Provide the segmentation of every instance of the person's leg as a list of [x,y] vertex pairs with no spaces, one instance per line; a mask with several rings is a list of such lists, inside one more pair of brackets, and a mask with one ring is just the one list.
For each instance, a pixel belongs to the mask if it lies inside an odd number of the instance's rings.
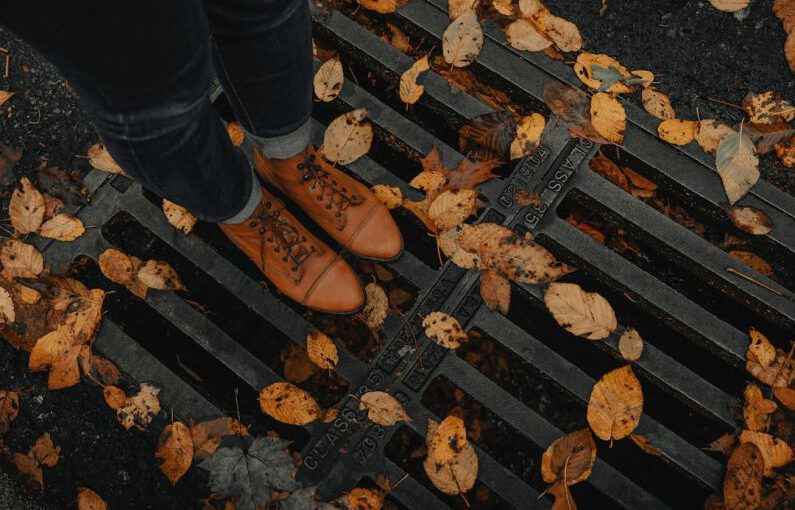
[[75,91],[98,129],[102,141],[125,171],[146,188],[187,208],[200,218],[209,221],[242,221],[254,210],[259,198],[259,186],[255,186],[250,165],[242,151],[232,145],[218,116],[209,102],[211,71],[209,31],[201,0],[139,0],[135,2],[110,2],[103,0],[8,0],[0,10],[0,22],[35,48],[59,68]]
[[307,0],[204,0],[210,26],[216,71],[238,120],[249,134],[253,136],[260,150],[269,158],[287,158],[302,153],[310,141],[310,116],[312,109],[312,55],[311,24]]

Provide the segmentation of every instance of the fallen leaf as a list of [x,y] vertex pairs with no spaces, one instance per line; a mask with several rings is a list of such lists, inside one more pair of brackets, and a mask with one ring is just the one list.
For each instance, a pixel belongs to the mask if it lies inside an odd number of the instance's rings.
[[757,181],[760,175],[758,168],[759,160],[754,145],[746,133],[734,132],[725,136],[721,141],[716,152],[716,168],[722,180],[730,205],[734,205],[739,200],[747,194],[750,189]]
[[88,148],[87,154],[89,163],[95,169],[109,173],[127,175],[121,167],[117,164],[103,144],[97,143]]
[[795,30],[791,30],[785,42],[784,48],[784,52],[786,60],[792,72],[795,73],[795,34]]
[[310,360],[319,367],[326,370],[335,370],[339,362],[339,356],[336,346],[332,340],[322,332],[316,330],[309,333],[307,337],[307,353]]
[[236,436],[243,437],[248,436],[248,431],[244,425],[234,418],[224,416],[204,422],[194,424],[189,427],[190,431],[193,451],[193,458],[199,460],[203,459],[213,454],[221,444],[224,437],[229,436]]
[[443,191],[430,205],[428,212],[429,217],[436,227],[436,231],[443,231],[452,228],[461,223],[465,220],[477,210],[477,205],[478,191],[471,189],[458,189]]
[[[126,397],[116,410],[116,416],[117,420],[124,428],[128,430],[134,426],[139,430],[145,430],[154,416],[160,412],[161,408],[158,396],[160,389],[146,383],[140,385],[138,393],[135,395]],[[106,393],[103,391],[106,400],[112,408],[119,403],[119,392],[115,390],[111,390]],[[109,388],[115,388],[112,386],[106,386],[105,391]]]
[[315,96],[323,102],[328,102],[332,101],[338,97],[342,89],[344,82],[343,68],[341,62],[338,58],[333,58],[324,62],[318,69],[314,76],[313,85]]
[[651,87],[654,81],[655,77],[654,73],[650,71],[646,70],[634,70],[630,73],[635,77],[641,79],[640,84],[644,89]]
[[92,355],[91,362],[92,373],[105,385],[112,385],[117,384],[121,376],[121,374],[117,366],[109,360],[97,355]]
[[164,428],[160,435],[155,453],[155,458],[158,459],[158,467],[165,475],[174,486],[190,468],[193,458],[193,444],[190,430],[185,424],[179,421],[175,421]]
[[775,272],[770,264],[759,256],[752,252],[741,250],[732,250],[728,252],[731,257],[752,268],[761,274],[770,277],[775,276]]
[[299,489],[295,491],[282,501],[280,501],[279,510],[339,510],[339,508],[335,505],[316,500],[316,486],[312,486]]
[[625,191],[630,192],[631,188],[625,172],[620,168],[610,159],[605,156],[600,149],[594,155],[589,162],[589,168],[593,170],[609,181]]
[[589,401],[587,411],[587,419],[591,428],[598,437],[606,441],[622,439],[632,433],[639,423],[643,409],[643,395],[640,383],[629,365],[611,371],[601,377],[594,386]]
[[757,446],[764,461],[764,476],[769,477],[773,477],[774,473],[774,469],[784,466],[793,460],[793,451],[789,445],[783,440],[767,433],[747,430],[743,430],[740,435],[739,439],[740,443],[752,443]]
[[127,397],[122,389],[113,385],[107,385],[103,390],[103,396],[105,400],[109,407],[115,411],[122,407],[125,404]]
[[586,428],[572,432],[555,440],[543,453],[541,463],[541,473],[544,481],[551,484],[560,482],[570,486],[585,480],[590,476],[593,465],[596,459],[596,446],[590,430]]
[[657,188],[656,184],[628,167],[621,167],[622,171],[628,179],[630,184],[634,187],[630,192],[637,197],[640,191],[650,192],[650,196],[654,196],[654,192]]
[[21,300],[24,304],[33,305],[37,304],[41,300],[42,294],[37,290],[31,288],[27,286],[16,283],[15,288]]
[[31,372],[37,372],[49,370],[48,383],[48,389],[52,390],[61,389],[73,386],[80,381],[80,363],[79,358],[85,358],[90,356],[90,348],[86,345],[81,345],[76,342],[74,330],[69,325],[62,325],[55,330],[43,336],[37,340],[30,354],[28,367]]
[[276,437],[265,436],[255,439],[243,438],[234,446],[222,446],[198,465],[209,472],[208,487],[222,498],[234,498],[234,507],[238,510],[255,510],[255,508],[267,508],[272,499],[271,491],[292,491],[296,489],[294,474],[295,468],[292,457],[285,451],[290,442]]
[[387,14],[392,13],[408,4],[409,0],[356,0],[360,5],[366,9],[374,11],[383,14]]
[[543,50],[553,44],[551,40],[548,39],[538,31],[532,22],[524,18],[520,18],[505,27],[505,32],[506,38],[509,44],[516,49],[534,52]]
[[165,262],[156,260],[147,260],[136,273],[137,279],[150,288],[158,290],[184,290],[185,288],[176,272],[170,265]]
[[284,366],[283,370],[285,378],[289,381],[295,383],[302,383],[309,379],[317,370],[317,366],[312,363],[305,350],[300,347],[293,344],[288,344],[287,348],[287,352],[282,354],[284,358]]
[[429,70],[430,66],[428,57],[427,55],[417,60],[405,71],[401,74],[399,85],[399,95],[402,101],[409,105],[415,104],[419,100],[425,89],[424,85],[418,83],[421,74]]
[[587,139],[597,143],[610,143],[597,132],[592,124],[590,111],[591,101],[590,97],[582,91],[564,83],[551,81],[544,86],[543,94],[545,103],[562,124],[567,127],[573,136]]
[[259,395],[259,402],[262,412],[281,422],[294,425],[305,425],[318,419],[321,415],[320,407],[310,394],[293,384],[285,382],[276,382],[262,389]]
[[775,0],[772,7],[774,13],[783,23],[785,32],[789,34],[795,26],[795,3],[791,0]]
[[494,269],[488,269],[480,275],[480,294],[487,307],[491,310],[498,310],[502,315],[507,315],[510,307],[511,290],[510,281]]
[[762,495],[762,478],[764,467],[764,461],[759,448],[752,443],[744,443],[735,449],[728,461],[723,484],[724,501],[727,509],[738,510],[754,510],[760,507]]
[[43,221],[45,210],[45,204],[43,195],[36,189],[27,177],[20,178],[21,189],[17,187],[13,192],[8,208],[8,212],[12,224],[16,231],[21,234],[27,234],[37,232]]
[[10,91],[0,90],[0,106],[1,106],[12,97],[15,93]]
[[775,144],[775,153],[784,167],[791,168],[795,167],[795,136],[781,141]]
[[43,271],[44,265],[44,261],[43,257],[34,246],[15,239],[5,238],[0,246],[0,261],[3,267],[3,276],[9,280],[16,277],[27,278],[35,278]]
[[546,491],[546,492],[554,497],[554,502],[550,510],[577,510],[577,506],[570,491],[566,485],[561,483],[556,483]]
[[479,0],[448,0],[447,5],[448,14],[450,21],[454,20],[466,12],[474,11],[477,7],[479,3]]
[[744,391],[744,399],[743,416],[748,430],[756,431],[764,431],[767,427],[768,419],[768,415],[777,410],[777,405],[772,401],[764,398],[760,388],[754,384],[747,384]]
[[169,223],[177,229],[182,231],[185,235],[189,235],[197,222],[197,218],[190,213],[187,209],[177,204],[166,199],[163,199],[162,204],[162,209]]
[[544,32],[556,45],[561,51],[568,52],[575,52],[580,50],[582,46],[582,39],[579,31],[576,25],[569,21],[554,15],[545,9],[540,14],[540,22],[544,28]]
[[743,131],[749,137],[756,147],[758,154],[765,154],[774,150],[777,145],[784,143],[792,137],[795,133],[795,129],[791,124],[783,122],[779,122],[774,124],[755,124],[751,123],[743,125]]
[[674,110],[667,95],[651,87],[643,88],[642,95],[642,103],[645,110],[653,116],[661,120],[673,119],[676,115]]
[[28,454],[30,456],[41,466],[53,467],[57,464],[60,457],[61,447],[55,446],[49,433],[46,432],[39,437],[31,448]]
[[749,331],[751,338],[746,355],[746,369],[761,382],[774,388],[787,387],[793,379],[793,364],[791,359],[787,360],[787,354],[779,349],[775,349],[766,337],[754,328]]
[[620,353],[625,360],[633,362],[638,360],[642,353],[644,344],[642,338],[634,328],[627,328],[622,334],[619,339],[618,346]]
[[617,320],[614,312],[608,301],[597,293],[590,293],[583,290],[576,284],[555,282],[550,284],[544,295],[544,300],[547,308],[559,324],[572,334],[594,340],[604,339],[612,333],[617,327]]
[[749,92],[744,99],[742,105],[749,117],[750,122],[756,124],[774,124],[781,121],[788,122],[792,121],[795,116],[795,106],[788,101],[783,99],[771,90],[760,94]]
[[428,454],[423,464],[425,471],[436,488],[448,495],[456,495],[466,492],[472,488],[476,480],[478,468],[478,459],[473,447],[466,439],[466,433],[463,421],[455,416],[448,416],[442,423],[437,425],[429,420],[427,440],[428,448]]
[[358,160],[369,151],[373,138],[373,128],[368,119],[369,113],[365,108],[358,108],[337,117],[328,126],[324,135],[324,140],[322,148],[323,156],[330,161],[346,165]]
[[363,394],[359,401],[359,410],[367,411],[369,420],[380,425],[387,426],[392,426],[400,422],[407,422],[411,420],[400,403],[391,395],[385,392],[379,391],[372,391]]
[[79,344],[85,344],[91,342],[94,337],[101,320],[102,306],[104,301],[105,295],[104,291],[100,289],[92,289],[82,294],[76,295],[72,305],[68,309],[63,324],[72,328],[75,340]]
[[11,294],[4,288],[0,286],[0,326],[7,324],[11,324],[15,322],[16,318],[14,303]]
[[753,235],[765,235],[771,231],[773,225],[771,220],[765,213],[758,209],[751,207],[746,207],[736,206],[728,210],[729,216],[738,228]]
[[376,184],[370,189],[376,197],[380,201],[390,210],[399,207],[403,202],[403,195],[401,189],[395,186],[380,184]]
[[29,454],[24,454],[16,452],[13,455],[12,459],[15,465],[20,472],[36,481],[41,489],[44,489],[43,473],[41,468],[34,458]]
[[[593,89],[614,94],[628,93],[632,91],[631,87],[625,84],[623,80],[636,78],[631,74],[627,68],[608,55],[583,52],[578,55],[574,68],[575,73],[584,84]],[[603,89],[603,80],[596,77],[595,72],[596,68],[600,68],[604,70],[612,70],[622,80],[618,80]]]
[[464,67],[473,63],[480,53],[484,39],[483,32],[476,15],[475,11],[467,11],[451,22],[443,34],[442,40],[443,54],[445,61],[455,67]]
[[[503,110],[498,110],[477,116],[469,120],[459,131],[459,145],[461,152],[466,154],[470,157],[482,161],[503,158],[508,152],[511,145],[517,134],[517,116],[511,112]],[[439,164],[439,170],[445,172],[443,166]]]
[[73,241],[84,234],[85,230],[84,225],[80,219],[71,215],[62,213],[55,216],[42,224],[38,233],[39,236],[65,242]]
[[522,117],[516,126],[516,136],[510,146],[510,159],[516,159],[532,155],[538,148],[546,123],[544,117],[536,112],[530,115]]
[[727,135],[734,131],[731,127],[712,119],[698,121],[696,128],[695,139],[699,146],[706,152],[712,154],[716,151],[721,140]]
[[658,126],[658,136],[662,140],[675,145],[685,145],[691,142],[695,139],[698,122],[694,121],[678,119],[669,119],[661,122]]
[[477,253],[473,253],[466,250],[461,247],[458,242],[458,238],[465,225],[459,225],[454,228],[443,232],[437,235],[437,242],[439,247],[442,251],[454,264],[465,269],[479,269],[482,263]]
[[384,498],[377,492],[370,489],[356,487],[349,492],[346,497],[346,501],[347,505],[350,510],[381,510],[384,503]]
[[630,439],[643,451],[648,454],[659,457],[662,457],[662,453],[644,436],[639,434],[630,434]]
[[241,146],[245,138],[245,132],[241,124],[237,122],[230,122],[226,124],[226,130],[230,140],[235,146]]
[[750,0],[709,0],[710,2],[716,9],[727,12],[735,12],[741,10],[745,8],[750,4]]
[[0,390],[0,438],[9,430],[11,422],[15,420],[18,414],[19,408],[19,394],[13,391]]
[[90,489],[83,487],[79,487],[77,490],[76,504],[78,510],[107,510],[107,504],[97,493]]
[[[773,395],[788,409],[795,412],[795,389],[787,387],[779,387],[773,389]],[[2,422],[2,418],[0,414],[0,423]],[[2,395],[0,395],[0,401],[2,401]],[[2,431],[2,427],[0,425],[0,432]]]
[[125,286],[131,284],[134,276],[132,262],[129,256],[118,250],[114,249],[106,249],[99,257],[98,261],[100,270],[104,276],[113,282]]
[[468,340],[467,334],[461,327],[457,319],[442,312],[435,311],[428,314],[424,319],[422,324],[425,329],[425,335],[439,345],[449,349],[455,349]]
[[514,15],[514,6],[511,0],[492,0],[491,4],[494,9],[498,13],[503,16],[510,17]]
[[365,291],[366,301],[361,313],[363,321],[368,328],[373,331],[377,331],[383,324],[386,318],[389,305],[388,298],[383,288],[372,282],[365,285]]
[[704,448],[705,450],[718,452],[726,454],[731,450],[734,444],[736,439],[733,433],[727,433],[720,436],[719,438],[712,442]]

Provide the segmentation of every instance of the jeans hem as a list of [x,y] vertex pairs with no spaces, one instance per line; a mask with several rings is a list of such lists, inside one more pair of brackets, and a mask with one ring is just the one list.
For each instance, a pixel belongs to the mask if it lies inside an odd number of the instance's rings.
[[219,222],[225,224],[234,224],[241,223],[249,218],[254,213],[262,198],[262,191],[257,178],[252,168],[251,175],[252,182],[250,195],[246,203],[238,213],[227,219]]
[[286,159],[295,156],[305,150],[311,140],[311,118],[307,118],[300,126],[291,132],[284,135],[272,137],[262,137],[250,134],[250,137],[267,158],[274,159]]

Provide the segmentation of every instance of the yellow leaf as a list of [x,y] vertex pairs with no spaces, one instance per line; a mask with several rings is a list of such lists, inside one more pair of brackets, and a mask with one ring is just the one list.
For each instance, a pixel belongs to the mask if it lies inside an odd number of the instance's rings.
[[388,14],[394,12],[407,4],[409,0],[357,0],[360,5],[366,9],[374,11],[383,14]]
[[619,339],[618,345],[619,351],[624,359],[633,362],[638,360],[642,353],[644,344],[642,339],[638,332],[633,328],[629,328],[624,331]]
[[669,143],[676,145],[685,145],[694,140],[698,123],[695,121],[676,119],[668,119],[660,123],[658,127],[658,134],[659,138]]
[[0,90],[0,106],[1,106],[12,97],[15,93],[10,91]]
[[336,368],[339,362],[339,358],[337,349],[333,341],[326,335],[320,331],[312,331],[307,337],[307,353],[309,358],[314,364],[323,369],[332,370]]
[[0,246],[0,261],[3,267],[3,274],[8,280],[15,277],[28,278],[35,278],[41,273],[44,267],[44,261],[43,257],[34,246],[28,244],[14,239],[6,238]]
[[435,311],[428,314],[424,319],[422,324],[425,329],[426,336],[441,346],[450,349],[455,349],[468,340],[468,337],[461,327],[457,319],[442,312]]
[[621,439],[632,433],[637,426],[642,415],[643,405],[643,395],[640,383],[629,365],[608,372],[597,381],[592,390],[587,409],[587,419],[591,428],[598,437],[606,441],[616,439]]
[[[575,73],[582,82],[592,89],[599,89],[602,83],[601,80],[593,78],[593,67],[599,67],[606,69],[615,68],[619,74],[627,78],[632,78],[633,76],[626,67],[608,55],[583,52],[578,55],[574,68]],[[617,82],[607,88],[605,92],[616,94],[628,93],[633,90],[622,82]]]
[[544,117],[538,113],[534,113],[529,116],[525,116],[517,123],[516,130],[516,136],[512,142],[510,148],[510,159],[516,159],[528,156],[534,153],[538,147],[546,124]]
[[484,38],[482,29],[478,21],[474,11],[468,11],[463,14],[451,22],[445,31],[442,38],[443,54],[445,61],[455,67],[465,67],[473,63],[478,56],[482,47]]
[[193,449],[193,457],[198,460],[203,459],[213,454],[220,445],[225,436],[239,436],[243,437],[249,435],[246,427],[236,419],[226,416],[191,425],[190,430]]
[[719,10],[727,12],[735,12],[741,10],[745,8],[750,4],[750,0],[709,0],[713,7]]
[[429,420],[427,439],[428,449],[428,454],[423,464],[424,469],[436,488],[448,495],[455,495],[466,492],[472,488],[477,477],[478,463],[477,456],[471,444],[467,442],[465,428],[462,420],[455,416],[449,416],[439,425]]
[[186,425],[179,421],[175,421],[164,428],[160,435],[155,453],[155,458],[158,459],[158,466],[174,486],[187,471],[191,465],[193,458],[193,444],[190,431]]
[[739,439],[740,443],[754,443],[758,448],[764,461],[764,473],[766,477],[772,477],[775,469],[786,465],[793,460],[793,451],[786,441],[766,433],[747,430],[743,430],[740,435]]
[[461,223],[477,210],[477,203],[478,191],[470,189],[460,189],[456,190],[448,190],[441,193],[430,205],[428,212],[428,216],[440,232],[452,228]]
[[382,496],[378,493],[369,489],[356,487],[346,496],[347,508],[354,510],[381,510],[384,502]]
[[399,207],[403,202],[403,195],[401,189],[395,186],[380,184],[376,184],[371,189],[374,195],[390,210]]
[[186,235],[190,234],[198,219],[190,213],[187,209],[177,204],[166,199],[163,199],[162,204],[163,211],[169,223],[176,228],[181,231]]
[[89,160],[89,164],[94,168],[101,171],[117,174],[127,175],[124,171],[115,161],[109,153],[104,145],[98,143],[89,147],[87,154]]
[[520,18],[505,27],[505,33],[508,43],[513,47],[520,50],[531,51],[541,51],[552,45],[552,41],[543,36],[536,28],[532,22],[526,19]]
[[385,392],[379,391],[372,391],[363,394],[360,399],[359,404],[359,409],[368,411],[368,418],[375,423],[385,426],[392,426],[401,421],[407,422],[411,420],[401,405],[393,396]]
[[423,84],[417,84],[421,74],[430,69],[428,55],[414,62],[400,77],[399,96],[403,102],[410,105],[416,103],[420,98],[424,92],[425,88]]
[[488,269],[480,275],[480,294],[487,307],[491,310],[498,310],[502,315],[507,315],[510,306],[511,288],[509,280],[501,275],[496,271],[492,269]]
[[555,282],[550,284],[544,296],[545,303],[547,308],[559,324],[572,334],[594,340],[604,339],[617,328],[617,320],[614,312],[608,301],[597,293],[590,293],[583,290],[576,284]]
[[83,487],[79,487],[77,490],[77,495],[76,502],[78,510],[107,510],[107,504],[97,493],[90,489]]
[[626,127],[626,113],[620,101],[603,92],[599,92],[592,97],[590,106],[591,120],[594,129],[603,137],[613,143],[620,144],[623,142],[624,134]]
[[226,124],[226,130],[231,142],[236,146],[241,146],[245,138],[245,132],[243,128],[240,123],[236,122],[231,122]]
[[154,260],[147,260],[140,268],[137,272],[137,278],[148,287],[157,290],[181,290],[185,288],[175,270],[166,262]]
[[259,402],[261,410],[266,414],[281,422],[294,425],[305,425],[318,419],[321,415],[321,409],[309,393],[290,383],[284,382],[276,382],[262,389],[259,395]]
[[10,293],[4,288],[0,286],[0,325],[11,324],[15,322],[16,318],[14,303]]
[[653,116],[661,120],[673,119],[676,115],[674,110],[667,95],[651,87],[643,88],[642,95],[642,102],[645,110]]
[[73,241],[82,235],[85,231],[84,225],[80,219],[74,216],[67,214],[59,214],[46,221],[42,224],[38,233],[42,237],[49,238],[65,242]]
[[699,146],[706,152],[711,154],[716,151],[721,140],[727,135],[733,132],[733,129],[727,125],[711,119],[706,119],[698,122],[696,128],[695,139]]
[[373,137],[373,129],[367,117],[369,116],[367,109],[361,108],[346,113],[334,119],[329,125],[324,134],[324,140],[322,148],[323,156],[332,162],[337,162],[344,165],[354,162],[369,152]]
[[582,46],[582,38],[576,25],[569,21],[551,14],[548,10],[543,10],[541,16],[545,34],[553,40],[556,45],[561,51],[568,52],[575,52],[580,50]]
[[113,282],[122,285],[129,285],[133,279],[133,269],[130,257],[118,250],[114,249],[106,249],[99,257],[99,266],[100,270],[104,276]]
[[733,452],[727,464],[726,473],[723,484],[723,492],[726,510],[755,510],[759,508],[762,500],[762,478],[764,467],[764,459],[757,446],[752,443],[743,443]]

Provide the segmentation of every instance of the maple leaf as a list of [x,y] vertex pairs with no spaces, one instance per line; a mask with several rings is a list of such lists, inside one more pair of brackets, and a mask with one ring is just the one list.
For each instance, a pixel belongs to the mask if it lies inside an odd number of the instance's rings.
[[313,486],[296,490],[285,500],[280,502],[279,510],[339,510],[338,506],[328,503],[320,502],[315,499],[317,487]]
[[237,510],[254,510],[258,507],[265,508],[271,501],[271,490],[292,491],[297,487],[294,478],[295,467],[291,458],[285,450],[289,442],[279,438],[271,437],[262,437],[255,439],[245,438],[227,438],[213,454],[198,465],[210,473],[208,484],[212,491],[218,493],[221,497],[234,499]]

